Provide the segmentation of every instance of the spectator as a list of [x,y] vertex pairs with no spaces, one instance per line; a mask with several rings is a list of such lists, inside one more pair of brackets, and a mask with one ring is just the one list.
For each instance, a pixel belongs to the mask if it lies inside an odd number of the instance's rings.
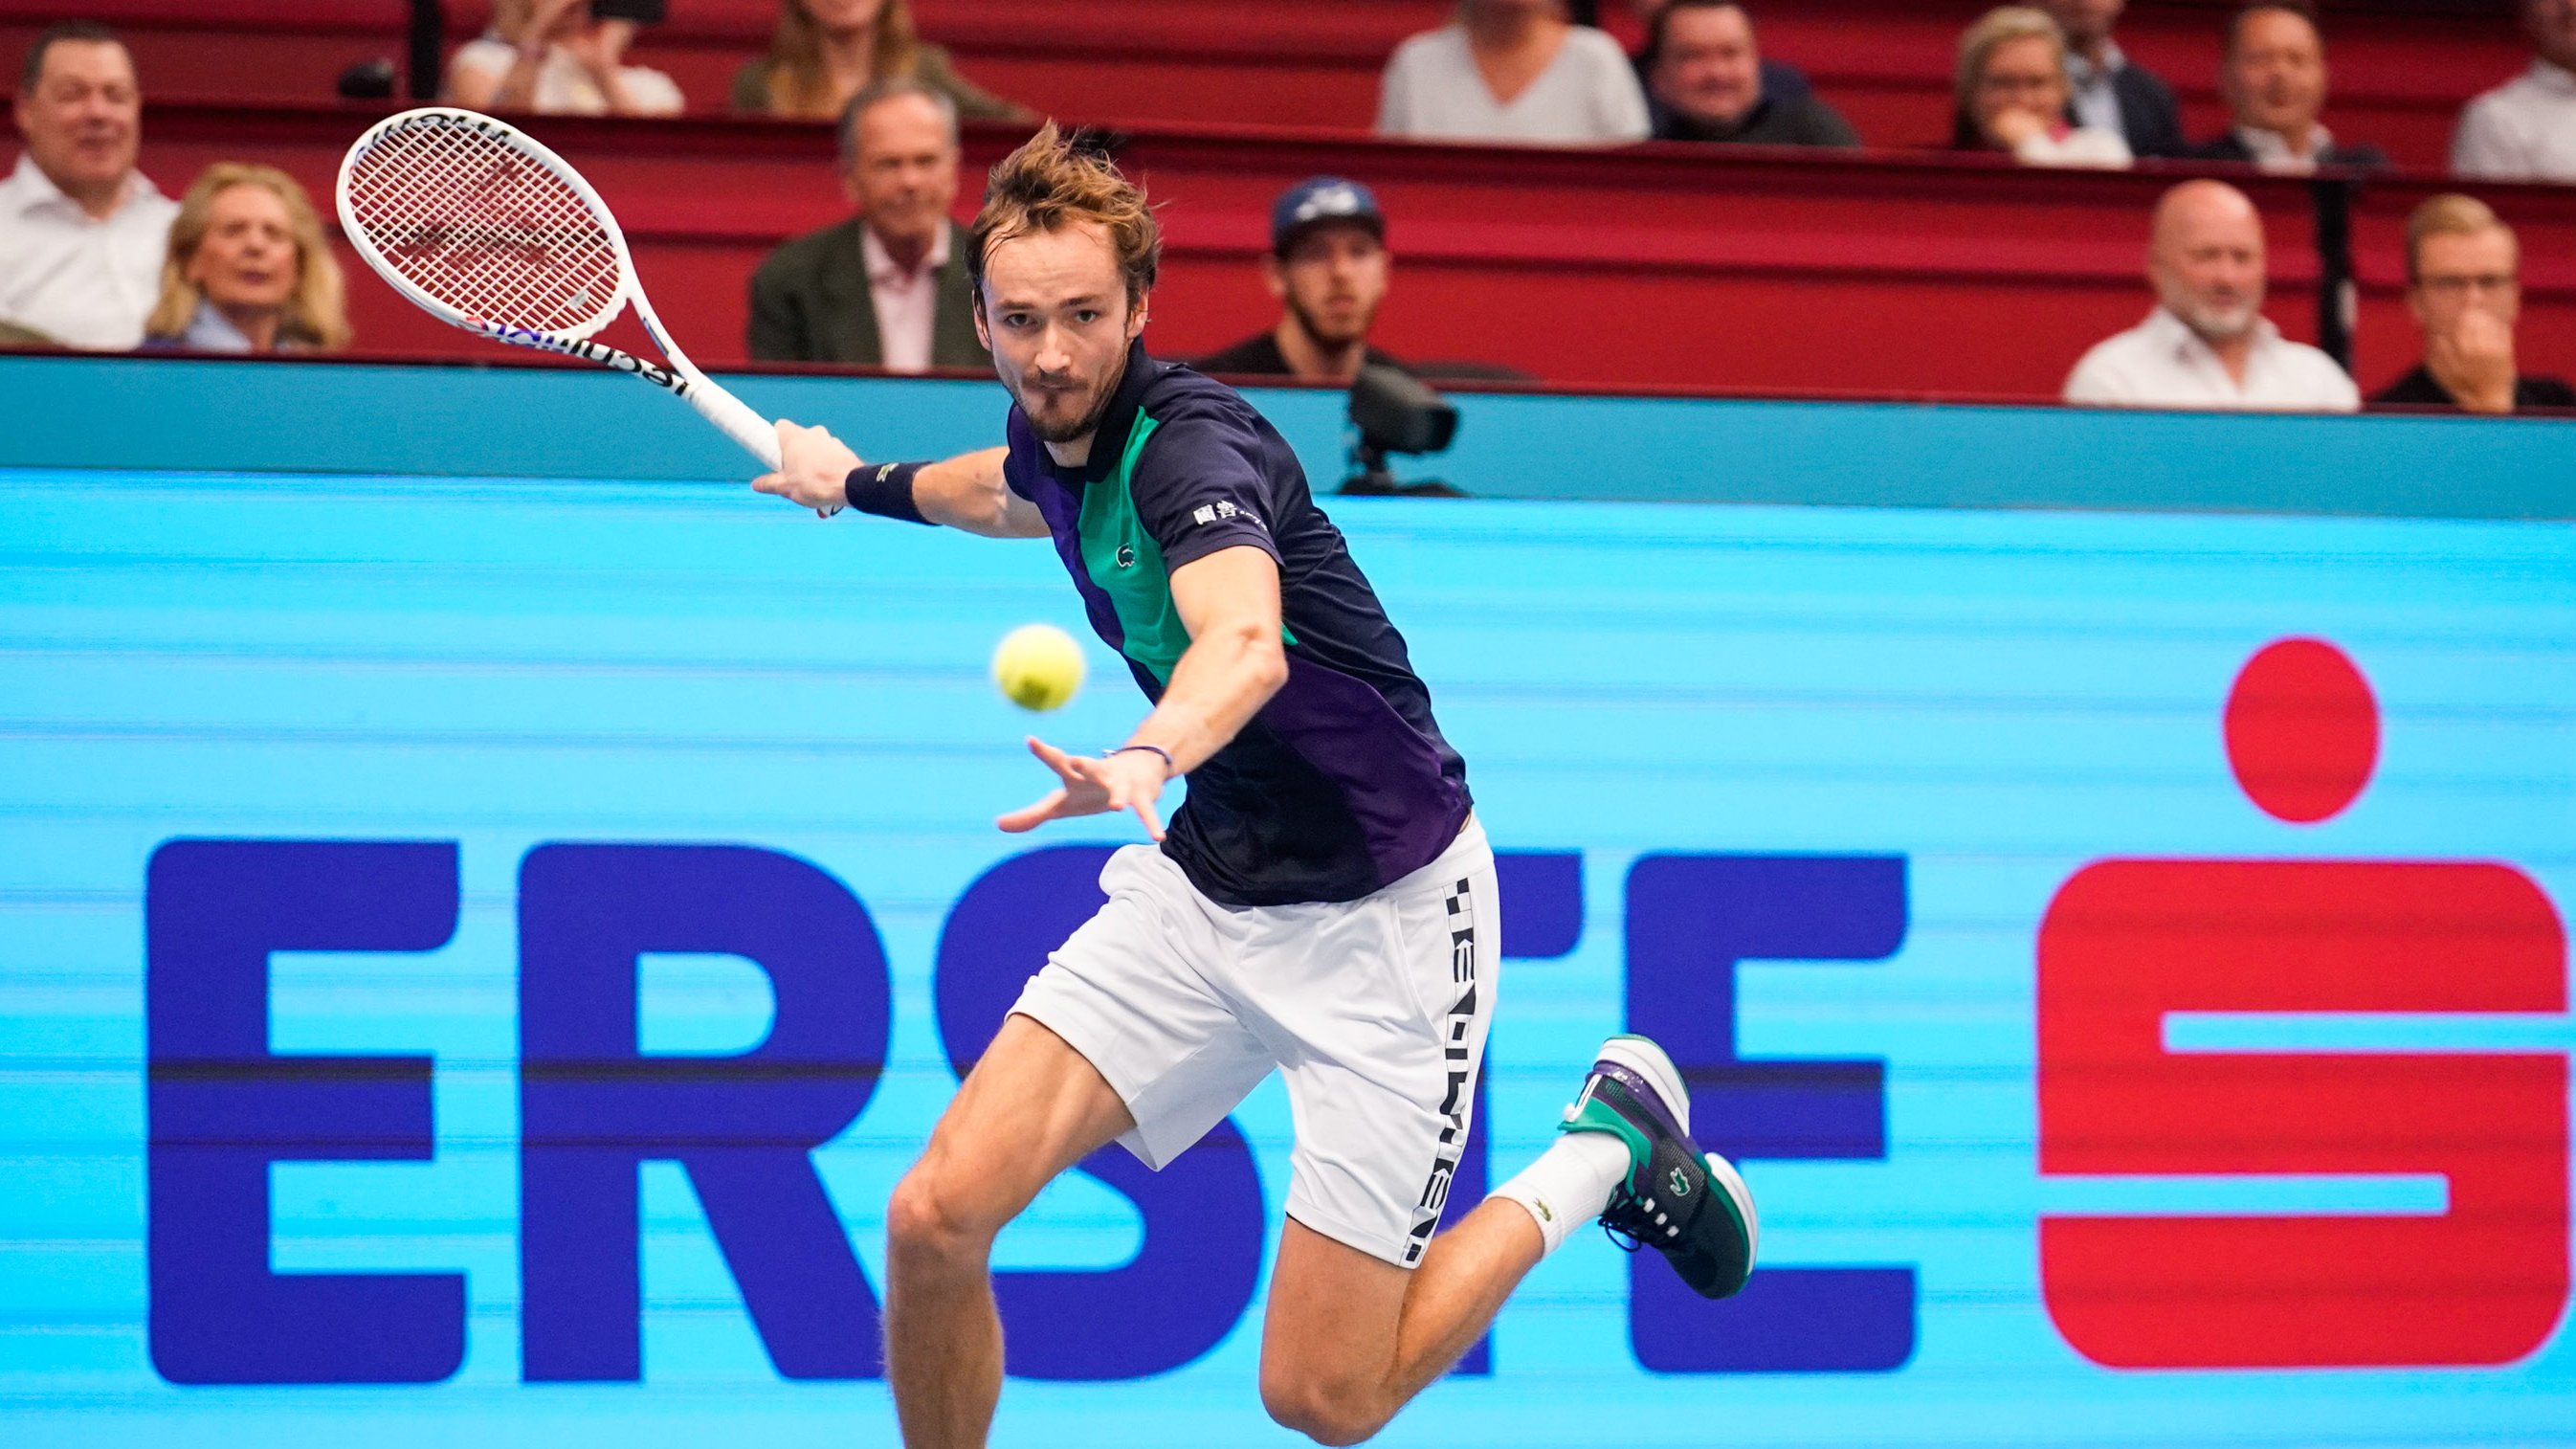
[[2238,189],[2213,180],[2195,180],[2170,189],[2156,209],[2148,273],[2160,302],[2145,323],[2091,348],[2071,374],[2063,394],[2068,403],[2140,407],[2354,411],[2360,399],[2352,381],[2324,352],[2286,339],[2260,314],[2266,285],[2263,225],[2251,201]]
[[2576,391],[2561,379],[2519,375],[2515,355],[2515,328],[2519,312],[2519,250],[2517,236],[2485,204],[2465,195],[2433,196],[2411,214],[2407,234],[2409,306],[2424,337],[2424,358],[2413,371],[2374,398],[2374,403],[2442,408],[2503,415],[2531,408],[2576,409]]
[[2177,101],[2170,87],[2159,77],[2130,60],[2111,35],[2127,0],[2040,0],[2040,7],[2059,25],[2067,43],[2072,100],[2066,118],[2071,125],[2119,133],[2136,157],[2176,156],[2186,148]]
[[1988,12],[1961,36],[1955,80],[1952,149],[2008,152],[2025,165],[2127,167],[2133,158],[2119,133],[2090,126],[2072,126],[2066,120],[2072,93],[2064,35],[2046,13],[2026,7],[2004,6]]
[[170,224],[170,255],[161,265],[161,300],[143,326],[144,347],[189,347],[200,352],[329,352],[349,345],[348,299],[312,201],[293,177],[272,167],[223,162],[209,167],[179,202],[179,219]]
[[585,0],[494,0],[490,29],[458,49],[448,66],[446,91],[455,104],[478,109],[576,115],[667,116],[684,109],[683,95],[669,76],[657,70],[625,65],[622,59],[638,28],[633,20],[592,20]]
[[2538,53],[2526,74],[2475,99],[2464,109],[2454,141],[2451,166],[2461,176],[2513,181],[2576,181],[2576,0],[2523,0],[2524,21]]
[[780,14],[769,54],[742,67],[731,86],[730,105],[735,110],[786,118],[826,120],[841,116],[851,99],[868,86],[891,80],[911,80],[947,98],[957,114],[967,119],[1030,120],[1034,115],[1016,103],[981,90],[955,71],[947,49],[918,39],[908,0],[780,0]]
[[959,143],[956,112],[947,97],[919,80],[891,79],[870,85],[850,101],[841,124],[841,182],[857,216],[783,245],[764,262],[752,279],[749,354],[765,361],[822,361],[881,366],[891,371],[916,374],[932,367],[988,368],[991,359],[975,333],[966,239],[949,214],[958,188]]
[[1428,139],[1555,143],[1619,143],[1645,139],[1651,130],[1646,104],[1629,61],[1613,39],[1597,29],[1569,25],[1554,0],[1461,0],[1458,18],[1444,28],[1411,36],[1400,45],[1385,70],[1377,128],[1381,134]]
[[[1812,87],[1803,70],[1765,54],[1759,61],[1762,92],[1767,97],[1784,101],[1812,95]],[[1651,40],[1658,17],[1670,6],[1672,0],[1631,0],[1631,8],[1641,32]],[[1631,58],[1631,64],[1641,89],[1647,93],[1651,120],[1660,120],[1652,92],[1650,76],[1652,56],[1650,42]],[[1585,17],[1583,6],[1569,3],[1568,14],[1578,26],[1597,24],[1597,19]]]
[[2327,96],[2328,75],[2322,38],[2304,0],[2257,0],[2240,11],[2232,25],[2220,74],[2221,90],[2235,122],[2230,133],[2190,150],[2193,159],[2250,163],[2269,173],[2306,175],[2321,167],[2384,168],[2388,158],[2375,145],[2339,145],[2319,119]]
[[1669,0],[1651,19],[1644,59],[1656,139],[1793,146],[1858,148],[1859,138],[1843,117],[1811,94],[1782,96],[1769,93],[1751,18],[1739,0]]
[[1274,204],[1272,250],[1261,262],[1265,283],[1283,308],[1275,327],[1194,363],[1201,372],[1249,376],[1286,376],[1347,385],[1356,379],[1362,364],[1410,368],[1366,342],[1389,287],[1390,259],[1385,243],[1386,220],[1373,194],[1363,184],[1334,177],[1315,177],[1290,188]]
[[140,128],[139,90],[131,58],[113,32],[92,23],[72,22],[51,26],[34,41],[25,60],[13,114],[26,149],[0,190],[0,320],[70,346],[105,350],[131,349],[140,338],[176,207],[136,170]]

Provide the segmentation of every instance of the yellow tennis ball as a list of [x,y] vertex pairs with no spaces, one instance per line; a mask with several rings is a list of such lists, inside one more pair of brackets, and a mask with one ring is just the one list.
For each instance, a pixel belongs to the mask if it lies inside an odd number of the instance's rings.
[[1014,703],[1033,711],[1049,711],[1072,700],[1086,677],[1086,661],[1080,645],[1067,632],[1055,626],[1041,623],[1022,626],[1006,634],[995,651],[991,665],[993,677],[1001,692]]

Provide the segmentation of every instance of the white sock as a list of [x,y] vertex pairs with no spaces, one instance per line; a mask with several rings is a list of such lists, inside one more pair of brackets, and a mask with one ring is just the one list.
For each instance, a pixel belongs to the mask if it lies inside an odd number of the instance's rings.
[[1567,1133],[1522,1171],[1492,1192],[1491,1197],[1508,1199],[1528,1210],[1543,1235],[1543,1256],[1556,1250],[1573,1227],[1594,1220],[1607,1207],[1612,1191],[1631,1171],[1631,1155],[1625,1142],[1611,1134],[1587,1131]]

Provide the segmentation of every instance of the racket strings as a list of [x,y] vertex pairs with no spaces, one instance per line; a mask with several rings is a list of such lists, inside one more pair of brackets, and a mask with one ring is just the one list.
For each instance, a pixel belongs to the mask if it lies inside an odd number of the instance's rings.
[[547,166],[475,126],[445,117],[426,117],[382,134],[352,166],[348,188],[351,213],[379,255],[413,285],[465,317],[543,332],[578,332],[620,301],[623,277],[619,251],[609,231],[578,191]]

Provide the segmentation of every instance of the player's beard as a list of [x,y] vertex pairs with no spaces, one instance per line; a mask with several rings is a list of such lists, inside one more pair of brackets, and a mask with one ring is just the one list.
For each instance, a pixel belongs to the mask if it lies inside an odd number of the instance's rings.
[[[1081,412],[1067,421],[1054,421],[1031,405],[1030,392],[1038,390],[1013,385],[1010,389],[1039,442],[1054,444],[1071,443],[1093,434],[1106,413],[1123,379],[1126,355],[1122,350],[1117,364],[1100,382]],[[1061,397],[1061,390],[1047,388],[1046,392]]]

